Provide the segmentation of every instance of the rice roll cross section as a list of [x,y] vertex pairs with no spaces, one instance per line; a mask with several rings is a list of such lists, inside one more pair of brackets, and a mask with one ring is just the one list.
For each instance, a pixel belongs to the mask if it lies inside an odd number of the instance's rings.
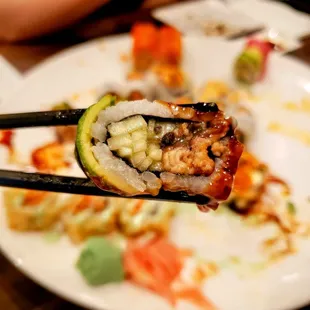
[[124,196],[132,196],[144,194],[158,195],[160,190],[176,192],[185,192],[189,195],[202,195],[214,201],[226,200],[230,193],[234,175],[244,146],[234,136],[235,122],[230,118],[226,118],[223,112],[213,103],[202,103],[182,105],[178,105],[161,101],[152,101],[144,100],[120,102],[113,106],[113,97],[107,96],[96,104],[87,109],[78,124],[78,131],[76,144],[81,163],[86,173],[100,188],[118,193]]
[[60,220],[60,218],[64,205],[60,198],[59,194],[48,192],[18,189],[9,189],[4,191],[4,204],[6,211],[7,219],[9,227],[13,230],[20,231],[41,231],[49,229]]

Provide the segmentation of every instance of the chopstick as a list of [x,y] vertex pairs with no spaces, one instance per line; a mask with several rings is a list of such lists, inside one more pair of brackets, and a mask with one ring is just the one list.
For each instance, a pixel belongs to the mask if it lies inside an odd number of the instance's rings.
[[38,112],[21,113],[11,114],[4,114],[0,115],[0,129],[10,129],[31,127],[54,126],[58,126],[77,125],[78,121],[85,111],[85,109],[73,109],[69,110],[50,111]]
[[125,197],[109,191],[104,191],[98,188],[90,179],[74,177],[62,176],[39,173],[30,173],[18,171],[4,170],[0,170],[0,186],[6,187],[55,192],[74,194],[110,197],[126,198],[143,199],[152,200],[167,201],[180,202],[195,203],[203,205],[209,203],[209,198],[202,196],[190,196],[183,192],[167,192],[162,190],[157,196],[146,195],[142,195],[130,197]]

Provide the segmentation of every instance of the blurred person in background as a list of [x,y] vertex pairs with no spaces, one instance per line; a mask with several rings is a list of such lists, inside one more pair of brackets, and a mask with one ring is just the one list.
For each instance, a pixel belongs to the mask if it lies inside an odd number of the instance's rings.
[[132,9],[143,2],[143,0],[130,0],[128,1],[112,0],[29,0],[0,0],[0,41],[12,42],[30,39],[51,33],[70,26],[101,8],[104,10],[105,4],[116,6],[120,8],[127,8]]

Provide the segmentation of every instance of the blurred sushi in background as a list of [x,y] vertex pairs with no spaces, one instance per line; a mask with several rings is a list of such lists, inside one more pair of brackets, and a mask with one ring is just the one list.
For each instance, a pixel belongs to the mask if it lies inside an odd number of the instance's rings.
[[149,73],[147,77],[148,83],[154,88],[155,94],[155,98],[158,100],[162,100],[171,102],[175,102],[179,97],[193,98],[192,87],[191,83],[189,78],[181,68],[177,66],[169,64],[156,64]]
[[240,159],[234,183],[233,189],[228,201],[229,206],[234,210],[239,213],[245,213],[249,212],[251,208],[253,208],[255,204],[259,202],[265,190],[266,182],[269,174],[268,167],[264,164],[256,159],[251,153],[244,151]]
[[182,59],[182,40],[180,32],[174,28],[167,26],[163,26],[159,28],[158,38],[157,51],[157,59],[158,63],[163,64],[167,64],[176,66],[180,66]]
[[59,195],[55,193],[40,191],[16,189],[9,189],[4,191],[4,203],[9,227],[13,230],[20,231],[35,231],[48,230],[60,220],[64,205],[61,201]]
[[224,111],[227,116],[233,116],[237,120],[238,124],[236,131],[237,136],[242,143],[247,143],[254,132],[255,128],[255,123],[253,115],[249,108],[243,103],[246,101],[247,94],[242,90],[235,89],[231,87],[226,83],[222,81],[218,80],[209,80],[199,89],[196,100],[198,101],[211,102],[216,102],[220,109]]
[[174,28],[167,26],[157,27],[151,23],[143,23],[139,22],[134,25],[131,31],[132,43],[133,41],[132,49],[133,71],[144,72],[150,69],[155,64],[167,64],[176,66],[180,66],[182,59],[182,41],[181,34]]
[[47,172],[52,172],[70,167],[74,160],[74,157],[72,151],[72,145],[66,145],[62,143],[56,142],[52,142],[44,145],[38,148],[33,150],[31,156],[32,164],[37,170]]
[[150,68],[153,63],[156,56],[156,52],[158,41],[158,30],[156,26],[151,23],[141,23],[141,22],[134,25],[131,30],[131,34],[133,41],[132,51],[133,61],[133,69],[136,71],[141,71],[143,72]]
[[[132,48],[133,68],[134,73],[129,74],[130,80],[134,79],[139,80],[144,79],[149,88],[153,90],[154,98],[146,97],[148,99],[155,99],[169,101],[174,101],[180,98],[188,97],[191,102],[192,98],[192,87],[188,76],[181,70],[182,54],[182,38],[180,32],[173,28],[168,26],[157,27],[151,24],[145,23],[137,23],[132,30],[133,50]],[[138,99],[140,98],[130,96],[128,100]],[[143,72],[143,76],[134,72]]]
[[122,83],[112,82],[108,82],[110,83],[106,83],[98,88],[97,91],[97,92],[99,95],[97,99],[98,100],[107,95],[110,95],[115,97],[115,101],[117,102],[125,99],[126,95],[126,92],[125,87]]
[[107,95],[110,95],[116,98],[115,99],[116,103],[121,101],[128,100],[136,100],[145,99],[153,100],[154,96],[154,90],[152,86],[146,81],[138,79],[131,79],[124,82],[113,82],[107,83],[100,87],[97,91],[100,95],[99,94],[98,100]]
[[170,226],[171,221],[175,213],[176,203],[161,202],[132,199],[128,200],[123,199],[120,203],[119,226],[121,231],[127,236],[134,236],[141,235],[148,232],[153,232],[157,234],[164,235],[166,234]]
[[63,217],[63,222],[65,230],[73,243],[79,243],[91,236],[104,235],[116,229],[116,226],[118,214],[118,199],[112,199],[100,197],[82,196],[76,195],[78,196],[73,196],[68,200]]
[[273,45],[268,41],[252,38],[249,39],[244,48],[237,58],[234,64],[234,75],[237,81],[250,85],[256,82],[263,80],[267,72],[268,60],[270,53],[273,49]]

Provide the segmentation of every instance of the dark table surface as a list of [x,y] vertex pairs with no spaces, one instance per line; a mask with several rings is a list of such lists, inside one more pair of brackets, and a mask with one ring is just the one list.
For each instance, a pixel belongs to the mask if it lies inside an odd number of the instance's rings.
[[[0,54],[2,55],[22,73],[27,71],[46,58],[68,47],[96,37],[101,36],[124,32],[128,31],[133,22],[137,20],[152,20],[149,10],[167,3],[176,2],[176,0],[147,0],[137,9],[128,12],[116,10],[112,7],[110,12],[104,11],[94,14],[77,24],[66,30],[53,35],[29,42],[25,42],[17,44],[10,44],[0,43]],[[77,310],[81,308],[70,303],[53,294],[32,281],[25,276],[13,266],[0,252],[0,310]],[[301,60],[310,65],[310,36],[303,38],[303,46],[299,49],[291,53],[290,56]],[[301,310],[310,310],[309,306]]]

